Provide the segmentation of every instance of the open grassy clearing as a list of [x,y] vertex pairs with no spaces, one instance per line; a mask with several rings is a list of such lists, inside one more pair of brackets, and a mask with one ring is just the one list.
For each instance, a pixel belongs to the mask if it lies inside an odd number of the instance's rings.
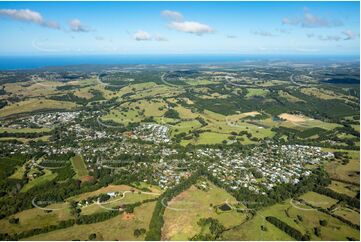
[[200,116],[198,113],[193,113],[191,110],[180,105],[177,106],[173,108],[179,113],[180,118],[185,119],[194,119]]
[[0,133],[6,133],[4,132],[11,133],[33,133],[48,132],[52,130],[48,128],[19,128],[21,129],[13,128],[0,128]]
[[317,127],[328,130],[331,130],[337,127],[341,127],[341,125],[335,123],[331,123],[320,121],[322,120],[313,119],[303,115],[296,115],[284,113],[278,116],[284,119],[284,121],[276,121],[272,118],[269,118],[261,120],[257,120],[256,123],[270,127],[277,127],[281,126],[294,129],[303,130]]
[[131,122],[139,122],[143,120],[144,118],[145,117],[141,115],[138,110],[129,110],[126,112],[122,112],[118,110],[111,110],[110,113],[107,114],[101,117],[101,120],[104,121],[112,121],[126,125],[130,123]]
[[20,166],[22,167],[17,167],[16,171],[10,176],[9,175],[9,179],[16,179],[20,180],[22,179],[25,172],[26,171],[24,166]]
[[[44,227],[50,225],[55,225],[59,223],[59,221],[71,219],[72,215],[70,214],[69,205],[66,203],[57,203],[46,206],[45,208],[50,209],[60,209],[56,210],[48,211],[37,208],[28,209],[5,218],[0,220],[0,233],[7,233],[12,234],[30,230],[35,228],[39,228]],[[19,224],[12,224],[7,221],[11,218],[19,218]]]
[[8,83],[4,85],[5,87],[5,91],[8,93],[25,96],[28,97],[45,97],[50,95],[54,95],[63,93],[63,92],[56,89],[56,87],[61,86],[65,85],[64,84],[60,82],[48,81],[42,81],[38,83],[31,81],[27,82],[20,83]]
[[172,126],[171,131],[171,135],[172,137],[177,134],[185,132],[185,133],[189,133],[187,132],[197,129],[201,127],[201,124],[196,120],[192,120],[194,121],[181,121],[181,122],[177,124]]
[[[326,214],[313,209],[304,205],[302,207],[298,205],[296,207],[290,204],[290,200],[286,200],[286,201],[266,208],[259,211],[257,216],[234,230],[225,232],[223,239],[232,240],[256,240],[255,235],[258,240],[292,240],[285,233],[261,218],[268,216],[273,216],[277,218],[303,233],[309,233],[311,236],[311,240],[323,240],[327,241],[332,240],[347,240],[347,237],[352,237],[357,240],[359,239],[359,230],[354,229],[335,218]],[[314,234],[314,227],[319,227],[321,231],[321,235],[319,237]],[[320,220],[327,220],[327,226],[320,226]],[[268,230],[265,232],[261,232],[261,225],[265,225]],[[278,231],[276,234],[272,231]]]
[[83,193],[69,198],[67,199],[68,201],[72,200],[79,201],[87,198],[92,196],[96,196],[102,194],[110,192],[120,192],[124,191],[137,190],[127,185],[109,185],[105,187],[103,187],[95,191]]
[[203,99],[224,99],[229,98],[229,95],[223,95],[216,92],[213,92],[213,93],[206,95],[205,94],[203,95],[198,96]]
[[19,141],[23,143],[27,143],[31,141],[48,141],[51,136],[49,135],[45,135],[47,136],[44,136],[36,138],[28,138],[30,139],[26,138],[12,137],[2,137],[1,136],[0,141]]
[[132,183],[131,186],[139,190],[143,190],[148,191],[155,193],[161,193],[162,191],[162,190],[159,186],[150,184],[143,182],[135,182],[137,183]]
[[187,240],[201,231],[201,227],[196,223],[200,220],[198,219],[211,217],[219,220],[227,228],[240,224],[246,220],[247,214],[233,210],[217,213],[215,208],[212,206],[223,205],[227,200],[231,204],[235,204],[236,200],[232,196],[222,189],[209,182],[209,190],[204,191],[199,189],[194,186],[183,192],[174,198],[169,202],[164,214],[164,225],[162,231],[162,240]]
[[140,99],[140,98],[153,97],[151,98],[157,97],[161,98],[166,97],[173,97],[178,95],[184,91],[181,89],[168,86],[164,85],[157,85],[152,88],[142,90],[142,89],[135,91],[134,95],[130,96],[133,98]]
[[74,170],[76,173],[75,177],[74,178],[78,179],[80,178],[88,175],[88,171],[84,160],[83,159],[80,155],[75,155],[77,156],[73,157],[70,159]]
[[328,100],[335,99],[347,101],[350,99],[354,100],[352,101],[357,101],[357,98],[350,96],[346,96],[341,94],[337,94],[334,92],[330,90],[323,89],[323,88],[308,87],[306,88],[301,88],[300,91],[305,94],[308,95],[319,98],[320,99]]
[[113,241],[118,240],[144,240],[145,234],[138,237],[134,237],[134,230],[141,228],[148,230],[149,224],[155,204],[155,202],[143,204],[139,207],[135,208],[133,214],[123,214],[102,222],[90,224],[82,225],[75,225],[71,227],[27,238],[24,240],[88,240],[89,235],[93,233],[97,235],[97,240],[109,240]]
[[145,100],[141,100],[139,101],[126,103],[121,106],[126,107],[127,107],[136,109],[138,106],[139,110],[144,111],[144,116],[150,117],[151,116],[163,116],[164,112],[168,109],[166,108],[167,104],[164,101],[159,99],[154,99],[156,100],[151,100],[149,101]]
[[337,200],[334,199],[321,194],[320,194],[313,192],[308,192],[299,197],[304,200],[308,203],[314,206],[320,207],[325,209],[329,208],[333,205],[337,203]]
[[247,91],[246,98],[249,98],[257,96],[265,97],[269,92],[267,89],[253,88],[247,88]]
[[87,99],[91,99],[94,95],[91,93],[90,89],[92,89],[92,87],[88,87],[86,88],[82,88],[78,90],[75,91],[74,94],[75,95],[79,97],[80,98]]
[[340,216],[348,220],[354,224],[356,224],[360,225],[360,216],[359,212],[358,212],[346,207],[339,207],[333,211],[333,214]]
[[8,177],[10,179],[16,179],[21,180],[23,177],[26,171],[25,167],[26,163],[28,163],[32,161],[30,160],[25,163],[25,164],[21,166],[17,166],[16,169],[13,174]]
[[45,174],[41,176],[34,178],[36,179],[31,180],[26,184],[24,186],[21,190],[21,192],[26,192],[32,188],[36,186],[44,184],[49,182],[56,178],[57,174],[52,172],[49,170],[44,170],[45,172]]
[[355,197],[358,191],[359,191],[359,187],[354,185],[349,184],[337,181],[332,181],[330,185],[327,187],[337,192],[343,194],[345,194],[351,197]]
[[278,90],[278,95],[283,98],[284,98],[288,101],[292,103],[301,102],[305,102],[305,101],[292,95],[285,91],[281,90],[279,92]]
[[338,179],[345,181],[359,184],[360,180],[360,153],[359,151],[351,150],[340,150],[325,148],[323,148],[323,150],[331,152],[338,151],[347,152],[351,158],[351,159],[348,164],[344,165],[340,163],[342,162],[336,161],[331,161],[325,165],[326,170],[330,175],[331,178]]
[[358,132],[360,132],[360,125],[350,125]]
[[126,204],[130,204],[138,202],[141,202],[148,199],[153,199],[158,197],[158,195],[154,195],[141,193],[137,192],[127,192],[117,197],[114,197],[105,202],[101,204],[96,204],[96,203],[86,206],[82,207],[81,215],[87,215],[95,213],[102,212],[110,210],[114,207],[119,206]]
[[69,110],[73,109],[78,106],[75,103],[63,101],[58,101],[46,99],[31,99],[29,100],[23,101],[5,106],[4,108],[0,109],[0,117],[3,117],[15,114],[22,113],[30,112],[49,109],[60,109],[60,110],[64,109]]
[[[271,137],[275,134],[270,130],[272,129],[262,127],[249,122],[245,122],[242,118],[250,117],[259,114],[258,112],[248,112],[235,115],[226,116],[213,112],[206,110],[198,115],[192,112],[188,109],[179,106],[174,109],[178,108],[181,117],[193,117],[191,118],[199,117],[203,118],[207,122],[206,126],[200,128],[200,130],[205,130],[206,132],[201,133],[199,138],[190,140],[184,140],[180,143],[183,145],[186,145],[190,143],[195,144],[215,144],[220,143],[224,140],[228,140],[228,138],[231,134],[233,132],[239,133],[241,131],[246,131],[252,134],[253,137],[260,138]],[[254,143],[245,136],[241,136],[244,141],[241,142],[244,144]],[[176,126],[182,127],[184,122],[192,122],[190,121],[183,121]]]
[[[236,228],[230,230],[223,233],[222,240],[235,241],[241,240],[244,241],[290,241],[294,240],[294,239],[273,225],[266,221],[264,217],[256,214],[253,218]],[[263,231],[260,226],[265,226],[267,229],[267,231]]]
[[[162,117],[166,110],[166,104],[164,101],[156,100],[146,101],[148,100],[141,100],[134,102],[130,102],[124,103],[121,107],[116,109],[112,109],[108,114],[104,115],[101,119],[105,121],[111,120],[117,123],[121,123],[126,125],[131,122],[140,122],[147,117]],[[121,109],[124,108],[124,110]]]
[[186,79],[185,82],[189,85],[206,85],[215,84],[219,83],[219,82],[207,80],[205,79],[198,80],[200,79]]

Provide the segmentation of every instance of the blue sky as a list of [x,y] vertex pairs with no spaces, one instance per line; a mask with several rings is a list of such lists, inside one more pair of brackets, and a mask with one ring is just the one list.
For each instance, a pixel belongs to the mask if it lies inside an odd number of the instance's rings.
[[17,55],[21,54],[32,55],[85,54],[267,54],[358,55],[360,46],[359,2],[0,2],[0,55]]

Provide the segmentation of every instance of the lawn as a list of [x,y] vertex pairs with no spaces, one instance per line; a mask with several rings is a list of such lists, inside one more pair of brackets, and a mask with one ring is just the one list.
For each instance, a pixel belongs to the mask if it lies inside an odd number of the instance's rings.
[[246,95],[246,98],[250,98],[256,96],[260,96],[264,97],[265,96],[269,93],[269,91],[265,89],[253,88],[248,88],[247,91],[248,91]]
[[171,136],[174,136],[175,134],[184,133],[182,132],[188,133],[189,131],[197,129],[201,127],[201,125],[197,120],[193,120],[191,121],[181,121],[181,122],[177,124],[172,126],[171,129]]
[[[290,199],[283,202],[263,209],[257,212],[257,216],[235,229],[225,232],[223,239],[228,240],[293,240],[289,236],[263,219],[268,216],[272,216],[276,217],[304,234],[308,232],[311,236],[311,240],[323,240],[327,241],[334,240],[347,240],[347,237],[352,237],[357,240],[359,239],[359,230],[354,229],[335,218],[331,216],[313,209],[304,205],[295,207],[290,203]],[[320,238],[314,234],[314,227],[320,227],[321,231]],[[327,220],[327,226],[320,226],[320,220]],[[260,232],[261,225],[265,225],[268,230],[265,232]],[[302,209],[296,208],[301,207]]]
[[105,187],[103,187],[95,191],[83,193],[69,198],[66,200],[74,200],[79,201],[87,198],[92,196],[96,196],[102,194],[102,193],[115,192],[122,192],[124,191],[137,190],[127,185],[109,185]]
[[81,214],[83,215],[87,215],[95,213],[102,212],[109,210],[112,210],[112,208],[125,204],[130,204],[138,202],[141,202],[148,199],[153,199],[158,197],[158,195],[146,194],[141,193],[137,192],[131,193],[133,192],[125,192],[124,197],[121,195],[117,197],[112,198],[105,202],[101,204],[95,204],[95,203],[88,206],[82,208],[82,210]]
[[343,217],[348,220],[354,224],[356,224],[360,225],[360,216],[359,212],[357,212],[349,208],[345,207],[340,207],[336,209],[335,209],[333,213],[334,214]]
[[30,112],[48,109],[58,109],[62,110],[63,109],[69,110],[73,109],[77,106],[75,103],[63,101],[58,101],[46,99],[32,99],[24,101],[23,101],[6,106],[0,110],[0,117],[3,117],[15,114],[22,113]]
[[344,181],[351,182],[359,184],[360,180],[360,174],[359,176],[360,168],[360,155],[359,151],[346,150],[342,150],[330,149],[323,148],[323,150],[331,152],[338,151],[347,152],[351,157],[351,159],[348,164],[344,165],[343,165],[338,161],[332,161],[328,163],[327,163],[325,167],[327,172],[330,174],[331,178],[339,179]]
[[88,175],[88,171],[84,160],[83,159],[80,155],[77,155],[73,157],[72,156],[71,161],[72,165],[76,173],[75,178],[78,179],[80,178]]
[[[7,233],[12,234],[30,230],[35,228],[39,228],[44,227],[50,225],[54,225],[58,224],[62,220],[67,220],[73,217],[70,215],[69,206],[67,203],[59,203],[57,204],[53,204],[46,207],[47,208],[60,209],[58,210],[54,210],[50,212],[37,208],[28,209],[5,218],[0,220],[0,233]],[[7,221],[11,218],[19,218],[19,224],[12,224]]]
[[358,191],[359,191],[359,187],[354,185],[349,184],[337,181],[332,181],[330,185],[327,187],[339,193],[345,194],[351,197],[355,197]]
[[202,218],[212,217],[218,220],[227,228],[240,224],[246,220],[247,214],[233,210],[226,212],[217,213],[215,208],[211,207],[223,204],[227,201],[234,206],[237,201],[232,196],[222,189],[209,182],[209,190],[205,191],[198,189],[194,185],[174,198],[169,202],[164,214],[164,225],[162,231],[162,240],[187,240],[201,231],[201,227],[196,223]]
[[[256,215],[251,219],[240,226],[236,228],[230,230],[223,233],[222,240],[233,241],[238,241],[240,240],[245,241],[249,240],[250,241],[290,241],[294,240],[294,239],[273,225],[266,221],[264,217],[259,215]],[[260,226],[265,226],[267,229],[267,231],[263,231]]]
[[213,144],[220,143],[224,140],[228,140],[227,139],[229,135],[227,134],[216,133],[210,132],[203,132],[205,133],[201,133],[199,139],[197,140],[197,144]]
[[48,128],[22,128],[18,129],[12,128],[0,128],[0,133],[6,133],[4,132],[11,133],[33,133],[48,132],[52,130]]
[[319,207],[326,209],[337,203],[337,200],[334,199],[318,193],[312,192],[308,192],[303,195],[299,197],[304,200],[314,206]]
[[134,230],[141,228],[148,230],[149,225],[152,215],[155,204],[155,202],[143,204],[135,209],[133,214],[123,214],[102,222],[90,224],[82,225],[75,225],[71,227],[42,234],[27,238],[25,240],[46,240],[50,241],[59,240],[88,240],[89,234],[95,233],[97,236],[96,240],[109,240],[107,241],[126,240],[130,241],[133,240],[144,240],[145,234],[138,237],[134,237]]
[[24,186],[21,190],[21,192],[26,192],[32,188],[36,186],[45,184],[46,183],[51,181],[56,178],[57,174],[55,173],[53,173],[49,170],[45,170],[45,174],[32,180],[31,180],[26,184]]
[[25,171],[26,171],[24,166],[19,166],[21,167],[17,167],[14,173],[10,176],[9,175],[9,179],[16,179],[21,180],[23,178]]

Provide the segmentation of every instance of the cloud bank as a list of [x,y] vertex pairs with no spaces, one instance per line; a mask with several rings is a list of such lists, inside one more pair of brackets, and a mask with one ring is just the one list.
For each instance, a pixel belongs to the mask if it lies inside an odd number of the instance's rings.
[[55,29],[60,29],[60,25],[57,22],[53,21],[46,21],[39,12],[37,12],[27,9],[22,9],[18,10],[14,9],[0,9],[0,16],[8,17],[9,18],[15,20],[33,23],[44,27]]
[[73,32],[89,32],[90,30],[90,29],[83,25],[79,19],[74,19],[69,22],[70,31],[71,30]]
[[165,10],[161,12],[161,15],[172,21],[168,24],[168,28],[181,32],[188,33],[192,34],[201,35],[214,32],[213,28],[206,24],[201,23],[194,21],[187,21],[183,20],[183,16],[181,13],[169,10]]

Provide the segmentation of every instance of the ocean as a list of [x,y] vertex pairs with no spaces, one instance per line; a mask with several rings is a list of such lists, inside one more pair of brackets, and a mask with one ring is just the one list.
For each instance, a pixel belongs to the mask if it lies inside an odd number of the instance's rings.
[[65,66],[74,65],[93,64],[97,65],[106,64],[112,65],[123,64],[212,64],[239,63],[245,61],[254,61],[275,60],[304,61],[327,60],[331,61],[342,58],[343,60],[352,61],[357,61],[360,57],[350,56],[337,57],[327,56],[295,56],[253,55],[78,55],[72,56],[68,55],[56,56],[17,56],[0,56],[0,70],[19,70],[30,69],[53,66]]

